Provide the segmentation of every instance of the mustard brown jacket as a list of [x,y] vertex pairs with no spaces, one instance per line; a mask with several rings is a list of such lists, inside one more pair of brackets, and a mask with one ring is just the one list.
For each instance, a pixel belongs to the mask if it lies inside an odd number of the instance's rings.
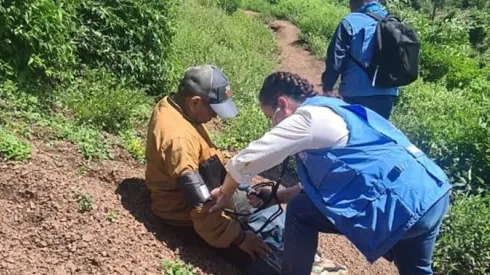
[[159,217],[169,223],[180,225],[192,225],[199,236],[212,246],[220,248],[225,248],[232,244],[242,232],[240,225],[237,221],[232,219],[223,212],[217,211],[209,214],[210,203],[198,208],[191,208],[187,205],[183,195],[179,190],[176,180],[185,172],[198,171],[199,164],[215,155],[223,162],[222,154],[211,141],[208,131],[203,124],[196,124],[186,119],[179,107],[168,95],[158,102],[153,111],[148,126],[146,152],[146,158],[147,162],[145,180],[146,184],[151,192],[151,209]]

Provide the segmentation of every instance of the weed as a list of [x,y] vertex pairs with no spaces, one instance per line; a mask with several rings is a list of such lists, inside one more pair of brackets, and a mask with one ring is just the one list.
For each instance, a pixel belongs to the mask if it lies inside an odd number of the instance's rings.
[[80,175],[85,176],[89,174],[90,173],[90,169],[89,168],[85,166],[82,166],[78,168],[77,173]]
[[163,275],[191,275],[196,274],[196,272],[195,268],[190,265],[186,264],[179,260],[175,261],[175,262],[165,259],[161,262],[161,267]]
[[112,223],[117,219],[117,215],[115,213],[112,209],[110,209],[106,212],[105,216],[106,220],[107,220]]
[[90,160],[94,158],[101,160],[104,159],[111,158],[112,156],[107,149],[108,145],[105,142],[100,132],[90,127],[77,125],[63,118],[59,117],[58,119],[54,119],[47,124],[52,127],[57,138],[64,139],[72,142],[77,145],[79,151],[85,159]]
[[93,200],[91,196],[87,194],[83,193],[77,191],[76,193],[75,191],[74,197],[77,201],[79,205],[79,212],[81,212],[82,213],[91,211],[93,208]]
[[124,131],[126,132],[121,132],[119,136],[122,145],[131,155],[134,159],[140,163],[144,163],[145,159],[145,150],[144,141],[139,137],[138,137],[134,131]]

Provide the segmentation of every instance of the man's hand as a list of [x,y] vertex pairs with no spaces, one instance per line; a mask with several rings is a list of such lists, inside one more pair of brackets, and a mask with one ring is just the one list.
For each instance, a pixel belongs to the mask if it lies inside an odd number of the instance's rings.
[[216,202],[215,203],[209,210],[209,212],[213,212],[218,210],[222,210],[227,206],[225,205],[229,205],[232,199],[232,193],[231,195],[227,195],[222,192],[220,188],[214,188],[210,193],[212,200]]
[[239,246],[240,249],[247,253],[254,259],[258,256],[263,256],[261,257],[267,258],[269,254],[271,251],[270,247],[264,242],[255,234],[251,231],[246,231],[245,234],[245,238],[243,241]]
[[247,195],[249,205],[250,205],[255,208],[259,208],[264,202],[263,198],[268,198],[271,194],[271,188],[265,187],[262,187],[255,189],[254,192]]

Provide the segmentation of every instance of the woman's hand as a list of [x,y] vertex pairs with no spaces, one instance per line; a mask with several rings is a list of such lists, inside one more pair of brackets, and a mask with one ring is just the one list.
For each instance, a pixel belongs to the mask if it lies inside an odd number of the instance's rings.
[[211,197],[215,203],[209,210],[209,212],[213,212],[218,210],[222,210],[227,206],[225,205],[229,205],[232,199],[232,194],[227,194],[223,193],[221,187],[213,189],[210,193]]
[[210,208],[209,212],[213,212],[217,210],[222,210],[227,206],[225,205],[230,205],[231,200],[234,193],[238,187],[238,184],[232,177],[228,172],[221,187],[217,188],[216,188],[210,192],[211,198],[217,203]]

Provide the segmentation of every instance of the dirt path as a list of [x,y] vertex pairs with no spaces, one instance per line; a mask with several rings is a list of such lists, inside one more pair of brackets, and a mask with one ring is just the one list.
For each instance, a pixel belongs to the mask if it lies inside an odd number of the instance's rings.
[[314,86],[316,90],[321,91],[321,75],[324,69],[324,63],[315,57],[309,52],[303,49],[298,39],[300,32],[296,26],[287,21],[281,20],[274,20],[268,26],[274,31],[276,40],[281,50],[278,69],[279,70],[289,71],[295,73],[308,80]]
[[[317,90],[321,91],[321,75],[324,69],[324,62],[315,57],[309,52],[301,48],[299,40],[300,30],[293,24],[287,21],[281,20],[275,20],[269,23],[269,27],[274,31],[276,41],[280,49],[279,64],[276,69],[294,72],[307,79],[314,85]],[[384,259],[380,259],[372,265],[368,263],[359,251],[344,237],[331,234],[321,234],[319,244],[319,250],[323,255],[323,257],[331,260],[348,268],[349,274],[356,275],[368,275],[376,274],[383,275],[398,274],[393,264]],[[254,16],[259,14],[251,11],[245,11],[246,14]]]

